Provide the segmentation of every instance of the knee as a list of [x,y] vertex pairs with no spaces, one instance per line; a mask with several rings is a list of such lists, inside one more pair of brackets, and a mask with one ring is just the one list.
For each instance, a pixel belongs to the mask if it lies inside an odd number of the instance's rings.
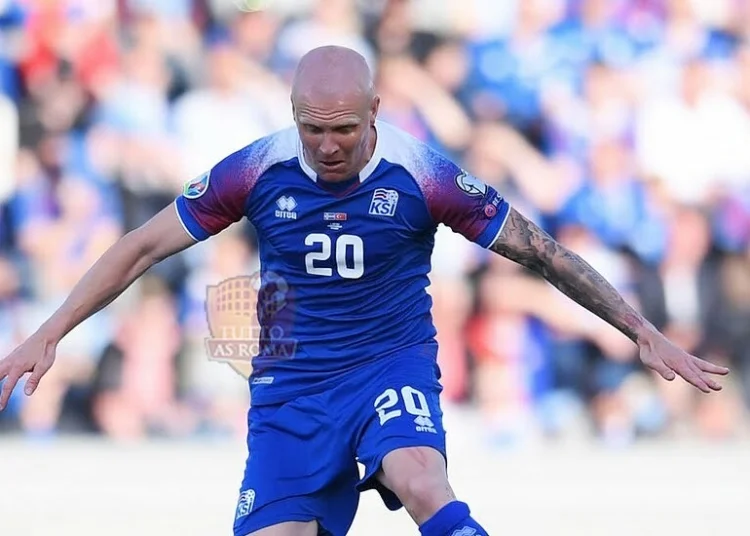
[[426,456],[419,452],[402,452],[390,459],[386,458],[383,463],[383,484],[396,494],[407,510],[419,525],[455,498],[448,482],[443,457],[434,450],[435,457],[430,453]]
[[395,492],[407,509],[420,518],[424,520],[430,517],[449,501],[445,493],[448,488],[447,479],[441,475],[425,471],[425,472],[417,474],[404,478],[399,490]]

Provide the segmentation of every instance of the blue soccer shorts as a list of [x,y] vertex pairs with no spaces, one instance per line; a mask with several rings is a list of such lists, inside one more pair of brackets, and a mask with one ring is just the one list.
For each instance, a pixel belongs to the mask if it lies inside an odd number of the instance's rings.
[[[376,475],[386,454],[398,448],[421,446],[433,447],[446,457],[445,438],[439,401],[441,387],[433,350],[417,347],[387,357],[347,373],[333,388],[277,405],[254,406],[249,410],[248,457],[234,524],[234,536],[244,536],[265,527],[289,521],[318,521],[320,535],[344,536],[351,526],[358,506],[360,491],[377,488],[388,509],[395,510],[402,506],[397,497],[377,481]],[[357,461],[364,466],[365,474],[361,480]]]

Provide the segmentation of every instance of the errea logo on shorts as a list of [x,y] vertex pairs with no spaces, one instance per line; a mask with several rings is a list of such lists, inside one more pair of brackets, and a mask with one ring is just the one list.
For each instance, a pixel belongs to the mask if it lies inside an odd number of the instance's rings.
[[413,420],[416,425],[416,431],[421,432],[427,432],[435,434],[438,432],[434,429],[434,424],[430,418],[422,415],[423,416],[418,416]]
[[253,508],[255,499],[255,491],[251,489],[240,492],[240,495],[236,511],[236,520],[246,516],[250,514]]
[[451,536],[473,536],[477,534],[477,530],[473,528],[468,526],[464,526],[464,527],[460,529],[453,532]]

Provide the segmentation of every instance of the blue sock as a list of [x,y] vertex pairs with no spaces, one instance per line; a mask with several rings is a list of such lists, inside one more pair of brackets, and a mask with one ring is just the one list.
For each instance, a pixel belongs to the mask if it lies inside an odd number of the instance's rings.
[[429,519],[420,526],[420,532],[422,536],[488,536],[487,531],[478,524],[470,515],[470,511],[468,505],[462,502],[457,501],[453,501],[442,508]]

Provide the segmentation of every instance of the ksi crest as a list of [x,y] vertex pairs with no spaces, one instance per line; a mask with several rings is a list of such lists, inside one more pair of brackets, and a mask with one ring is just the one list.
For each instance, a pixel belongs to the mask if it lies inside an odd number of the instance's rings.
[[236,511],[236,519],[244,517],[250,514],[253,508],[255,499],[255,491],[251,489],[241,492]]
[[393,217],[395,213],[399,197],[398,191],[382,188],[376,188],[373,194],[368,214]]
[[207,191],[210,177],[210,172],[207,172],[186,183],[185,184],[183,190],[183,196],[188,199],[196,199],[202,196]]

